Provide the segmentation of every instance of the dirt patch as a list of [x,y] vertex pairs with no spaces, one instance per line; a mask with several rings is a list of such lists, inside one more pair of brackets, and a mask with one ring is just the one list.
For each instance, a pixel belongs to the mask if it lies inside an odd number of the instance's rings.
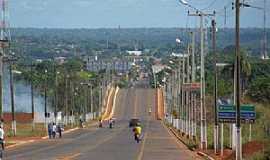
[[[263,150],[264,144],[263,142],[256,141],[253,141],[249,142],[243,145],[242,148],[243,157],[246,158],[244,157],[249,157],[254,154],[258,152]],[[230,156],[225,159],[226,160],[235,160],[235,152],[233,152]]]
[[257,152],[262,150],[264,145],[262,142],[254,141],[250,142],[249,142],[243,145],[243,151],[244,157],[247,156],[249,156]]

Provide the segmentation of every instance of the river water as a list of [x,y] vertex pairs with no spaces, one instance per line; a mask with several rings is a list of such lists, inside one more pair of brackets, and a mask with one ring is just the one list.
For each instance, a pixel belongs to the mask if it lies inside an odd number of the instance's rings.
[[[14,79],[14,84],[15,112],[22,112],[31,113],[31,88],[30,84],[23,81],[16,81],[15,77]],[[9,72],[7,68],[4,69],[3,88],[3,108],[4,112],[10,112],[11,110],[10,89],[9,76]],[[44,96],[43,96],[35,91],[34,98],[35,112],[44,113]],[[48,111],[50,111],[51,105],[52,104],[48,103],[47,104]]]

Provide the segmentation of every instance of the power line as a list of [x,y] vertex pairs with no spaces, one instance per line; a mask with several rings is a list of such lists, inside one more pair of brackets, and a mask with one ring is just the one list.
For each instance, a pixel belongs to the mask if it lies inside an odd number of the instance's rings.
[[206,10],[210,9],[217,1],[218,0],[214,0],[206,7],[201,9],[199,9],[203,11]]

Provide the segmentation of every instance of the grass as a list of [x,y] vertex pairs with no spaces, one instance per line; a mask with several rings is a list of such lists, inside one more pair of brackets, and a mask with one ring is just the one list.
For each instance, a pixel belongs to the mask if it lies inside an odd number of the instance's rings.
[[[263,160],[265,159],[270,160],[270,133],[268,133],[264,129],[268,127],[270,132],[270,105],[268,104],[253,103],[256,107],[256,120],[254,124],[252,124],[251,141],[256,141],[265,144],[265,148],[263,151],[256,153],[253,158],[253,156],[249,157],[249,160],[256,160],[258,159]],[[214,146],[214,128],[213,119],[208,120],[212,122],[207,124],[207,132],[208,148],[213,150]],[[224,123],[224,129],[223,127],[224,134],[223,141],[224,145],[224,149],[227,148],[231,148],[231,138],[232,138],[230,134],[231,130],[231,125],[227,123]],[[242,123],[241,126],[242,140],[242,144],[246,144],[249,140],[249,130],[250,124],[246,124]],[[187,145],[189,147],[199,146],[200,140],[200,125],[198,122],[197,131],[197,144],[194,144],[194,142],[190,143],[190,140],[184,137],[183,136],[183,140]],[[266,158],[261,158],[264,157],[268,157],[268,159]],[[220,129],[219,127],[219,131],[220,133]]]
[[[252,142],[253,140],[267,144],[268,143],[270,144],[270,135],[266,133],[265,128],[266,127],[270,128],[270,105],[266,104],[255,104],[256,108],[256,121],[252,126]],[[267,145],[264,150],[264,151],[254,154],[254,158],[253,156],[249,157],[249,160],[256,160],[258,159],[263,160],[265,159],[261,157],[267,157],[267,155],[269,160],[270,158],[270,145],[268,145]],[[228,124],[224,124],[224,148],[230,148],[230,125]],[[213,124],[208,124],[207,129],[208,147],[209,149],[213,149],[213,140],[214,138],[213,133],[214,129],[213,128]],[[242,144],[249,142],[249,124],[242,124],[242,131],[241,129],[242,137]],[[200,137],[200,127],[198,127],[197,136]]]
[[[17,123],[16,128],[16,138],[36,137],[42,137],[47,135],[47,131],[45,126],[44,123],[36,123],[35,126],[34,131],[32,128],[32,123]],[[5,123],[4,126],[5,132],[7,137],[10,138],[14,137],[11,128],[11,123]],[[78,125],[70,126],[72,125],[68,125],[64,127],[66,131],[67,130],[75,127]]]
[[[46,129],[43,123],[39,123],[35,124],[35,128],[36,129],[32,130],[32,123],[17,123],[16,126],[16,137],[39,137],[46,136],[47,132],[46,133]],[[6,132],[6,136],[9,137],[14,137],[11,128],[11,123],[5,123],[4,128]]]

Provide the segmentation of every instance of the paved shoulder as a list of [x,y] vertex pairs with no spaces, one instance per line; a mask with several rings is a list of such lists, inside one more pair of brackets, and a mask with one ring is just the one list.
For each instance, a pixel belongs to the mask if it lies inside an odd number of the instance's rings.
[[188,150],[186,146],[185,146],[176,139],[160,121],[150,121],[149,127],[147,133],[147,138],[145,141],[145,145],[142,158],[140,159],[147,160],[154,160],[152,159],[159,160],[166,160],[164,159],[171,160],[193,160],[200,159],[197,155],[189,150]]

